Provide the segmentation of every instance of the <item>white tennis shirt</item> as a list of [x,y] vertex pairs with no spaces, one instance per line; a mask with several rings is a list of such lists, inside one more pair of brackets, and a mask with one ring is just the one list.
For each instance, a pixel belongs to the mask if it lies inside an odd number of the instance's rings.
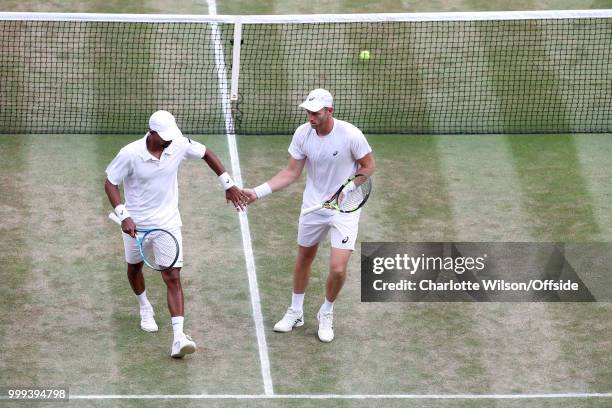
[[349,177],[355,174],[359,166],[357,161],[372,151],[363,133],[355,126],[347,122],[334,118],[334,125],[332,131],[324,136],[319,136],[309,123],[305,123],[296,129],[291,143],[288,149],[289,153],[296,160],[306,159],[307,180],[303,196],[302,208],[310,207],[321,203],[330,198],[346,180]]
[[198,142],[182,137],[173,140],[169,147],[164,150],[159,160],[147,150],[146,137],[124,146],[106,169],[107,178],[114,185],[124,184],[125,205],[138,228],[169,228],[180,227],[182,223],[178,207],[178,183],[177,176],[180,163],[185,159],[201,159],[206,151],[206,147]]

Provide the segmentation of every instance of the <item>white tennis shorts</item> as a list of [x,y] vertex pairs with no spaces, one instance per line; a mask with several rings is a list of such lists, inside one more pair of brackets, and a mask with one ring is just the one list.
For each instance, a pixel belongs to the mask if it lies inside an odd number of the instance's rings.
[[[124,244],[125,258],[127,263],[131,264],[135,264],[139,263],[143,261],[141,254],[135,239],[129,235],[122,232],[122,236]],[[179,244],[179,256],[174,266],[175,267],[183,267],[183,250],[181,228],[177,227],[175,228],[167,228],[166,230],[175,236]]]
[[361,209],[352,213],[344,213],[334,212],[330,215],[331,211],[319,211],[308,214],[299,218],[298,233],[297,243],[301,246],[306,247],[314,246],[324,239],[328,232],[331,231],[330,240],[333,248],[354,250],[356,240],[358,231],[358,226]]

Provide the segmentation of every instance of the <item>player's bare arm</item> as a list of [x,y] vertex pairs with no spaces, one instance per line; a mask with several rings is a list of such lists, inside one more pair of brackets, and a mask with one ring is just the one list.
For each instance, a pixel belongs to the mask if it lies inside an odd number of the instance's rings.
[[[115,208],[121,203],[121,198],[119,188],[118,186],[113,184],[106,178],[104,188],[112,207]],[[121,225],[122,231],[134,238],[136,233],[136,226],[131,217],[128,217],[122,221]]]
[[[226,200],[229,204],[230,200],[237,210],[244,210],[249,202],[249,196],[241,189],[234,185],[225,190]],[[203,157],[202,158],[215,173],[222,179],[225,172],[224,166],[216,155],[211,149],[207,149]],[[229,183],[229,180],[225,181]]]
[[372,153],[369,153],[357,161],[360,167],[357,172],[358,174],[362,174],[366,176],[370,177],[374,174],[375,170],[375,161],[373,157]]
[[261,197],[262,193],[258,194],[256,190],[262,190],[264,186],[267,184],[266,190],[269,186],[269,193],[275,192],[283,189],[298,180],[302,173],[305,164],[305,160],[297,160],[290,156],[287,166],[280,171],[267,182],[253,189],[249,188],[243,189],[249,198],[248,205]]

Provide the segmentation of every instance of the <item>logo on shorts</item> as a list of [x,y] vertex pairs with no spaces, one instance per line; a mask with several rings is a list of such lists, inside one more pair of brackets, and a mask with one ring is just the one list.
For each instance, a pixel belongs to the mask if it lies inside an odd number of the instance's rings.
[[336,151],[338,150],[334,151],[333,156],[337,156],[338,155],[338,151]]
[[346,236],[341,242],[344,244],[348,242],[349,238],[349,236]]

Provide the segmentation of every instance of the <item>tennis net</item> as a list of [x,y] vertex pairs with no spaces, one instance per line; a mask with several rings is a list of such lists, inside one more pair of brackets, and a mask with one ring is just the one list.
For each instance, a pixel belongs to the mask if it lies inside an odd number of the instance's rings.
[[[185,133],[290,134],[306,117],[297,106],[311,89],[323,87],[335,94],[336,116],[353,123],[368,133],[428,134],[481,133],[549,133],[612,132],[612,10],[586,11],[277,16],[196,16],[0,13],[0,64],[3,85],[0,89],[0,133],[142,133],[151,112],[163,108],[173,112]],[[370,59],[359,58],[362,50],[369,50]]]

